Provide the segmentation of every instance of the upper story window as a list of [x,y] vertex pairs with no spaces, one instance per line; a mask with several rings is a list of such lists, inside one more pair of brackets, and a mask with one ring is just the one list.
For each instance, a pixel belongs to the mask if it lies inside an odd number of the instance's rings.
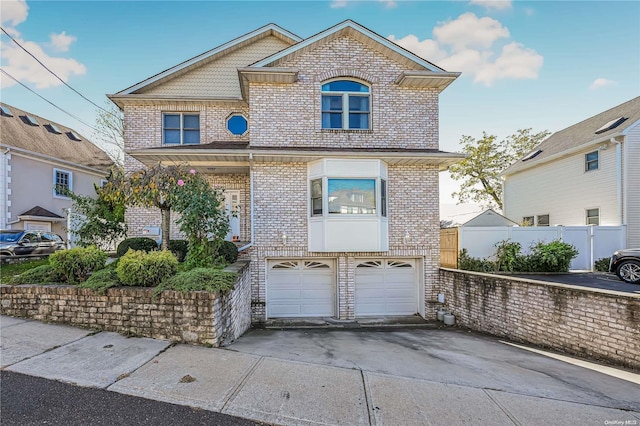
[[366,85],[355,81],[347,80],[336,80],[322,85],[322,129],[329,129],[358,130],[368,130],[370,127],[370,88]]
[[589,225],[599,225],[599,208],[594,208],[596,209],[587,209],[586,212],[586,224]]
[[233,114],[226,119],[226,125],[227,129],[231,134],[239,136],[246,134],[248,130],[248,123],[246,118],[241,114]]
[[72,191],[72,174],[71,172],[59,169],[54,169],[53,179],[54,181],[54,197],[67,197],[67,191]]
[[200,134],[199,115],[190,113],[163,113],[163,144],[200,144]]
[[585,171],[589,171],[596,170],[599,168],[599,153],[598,151],[594,151],[585,155]]

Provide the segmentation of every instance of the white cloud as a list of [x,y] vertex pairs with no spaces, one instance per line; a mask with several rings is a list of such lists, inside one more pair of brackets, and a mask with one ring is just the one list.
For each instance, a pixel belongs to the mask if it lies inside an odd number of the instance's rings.
[[[45,69],[35,60],[16,45],[11,42],[13,44],[5,43],[2,49],[2,60],[5,71],[21,82],[33,84],[38,89],[42,89],[61,85],[62,83],[54,76]],[[20,44],[60,77],[65,83],[73,75],[82,75],[86,73],[86,67],[74,59],[70,58],[63,58],[50,56],[45,53],[41,46],[34,42],[17,39]],[[7,78],[2,78],[2,87],[8,87],[17,83]]]
[[[3,0],[0,3],[3,28],[22,46],[61,78],[65,82],[69,80],[72,75],[82,75],[86,73],[86,67],[75,59],[59,57],[50,55],[44,50],[42,46],[50,46],[59,51],[68,51],[71,43],[77,39],[73,36],[67,35],[64,31],[59,34],[51,34],[49,43],[40,44],[33,41],[24,40],[15,26],[25,21],[28,14],[28,7],[25,1]],[[62,83],[15,43],[7,38],[2,40],[1,53],[3,68],[6,72],[21,82],[33,85],[38,89],[42,89],[61,85]],[[5,88],[18,84],[9,78],[1,78],[0,87]]]
[[50,41],[52,46],[59,51],[63,52],[68,51],[70,46],[73,42],[77,40],[76,36],[71,36],[67,35],[65,31],[61,32],[63,33],[57,34],[54,33],[50,34]]
[[0,3],[0,20],[3,26],[6,24],[13,26],[15,26],[25,21],[27,17],[28,11],[28,7],[25,0],[2,0]]
[[420,41],[417,36],[410,34],[398,40],[394,35],[390,35],[388,39],[423,58],[433,61],[437,61],[446,58],[448,54],[445,50],[441,49],[437,42],[431,39],[427,39]]
[[396,8],[397,6],[397,2],[394,0],[379,0],[377,1],[384,4],[386,8]]
[[342,8],[347,6],[348,1],[346,0],[333,0],[330,5],[331,8]]
[[597,89],[609,86],[615,85],[616,83],[615,81],[604,78],[596,78],[592,83],[589,88],[591,90],[597,90]]
[[496,81],[504,79],[536,79],[545,59],[534,50],[510,39],[510,31],[498,21],[488,17],[478,18],[474,13],[465,13],[456,19],[440,23],[433,30],[433,39],[421,39],[411,34],[399,39],[392,35],[387,37],[392,41],[426,59],[450,71],[459,71],[472,76],[475,82],[490,86]]
[[509,30],[498,21],[488,17],[479,18],[474,14],[469,12],[461,15],[456,19],[441,23],[433,30],[433,34],[438,42],[445,45],[449,45],[455,50],[463,50],[469,48],[487,48],[493,45],[494,42],[502,38],[508,38],[510,35]]
[[504,10],[509,9],[513,6],[511,0],[471,0],[470,3],[484,7],[489,10]]

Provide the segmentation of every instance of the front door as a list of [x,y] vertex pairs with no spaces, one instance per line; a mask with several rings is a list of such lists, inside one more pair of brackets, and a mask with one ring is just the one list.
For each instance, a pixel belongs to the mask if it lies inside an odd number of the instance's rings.
[[226,237],[226,240],[233,241],[235,236],[239,241],[240,235],[240,190],[229,190],[225,192],[225,207],[230,223],[230,229],[229,233]]

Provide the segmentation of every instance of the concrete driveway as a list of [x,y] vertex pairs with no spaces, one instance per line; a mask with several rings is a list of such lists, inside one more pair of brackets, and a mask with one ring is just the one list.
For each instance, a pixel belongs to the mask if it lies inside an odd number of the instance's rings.
[[[636,383],[562,361],[506,343],[497,338],[473,332],[450,328],[386,329],[364,329],[344,329],[252,330],[230,345],[226,349],[248,354],[356,370],[401,378],[516,394],[561,401],[640,411],[640,375],[630,372],[629,377],[635,377]],[[593,363],[594,368],[603,367]]]
[[266,330],[253,330],[226,348],[214,349],[144,338],[126,338],[114,333],[92,333],[88,330],[0,316],[0,358],[3,370],[218,412],[272,424],[297,425],[421,425],[444,424],[515,425],[564,424],[640,424],[640,374],[587,363],[566,362],[480,334],[429,325],[423,328]]

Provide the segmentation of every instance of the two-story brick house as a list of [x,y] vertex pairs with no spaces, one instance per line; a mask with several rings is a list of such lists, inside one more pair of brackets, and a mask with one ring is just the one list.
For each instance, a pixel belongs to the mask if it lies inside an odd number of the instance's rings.
[[[327,317],[350,319],[367,316],[434,315],[428,304],[435,300],[434,285],[438,279],[439,249],[438,173],[462,156],[438,150],[438,96],[460,74],[447,72],[350,20],[303,40],[272,23],[156,75],[109,97],[125,112],[126,167],[128,171],[156,163],[186,163],[226,189],[229,208],[238,211],[231,232],[247,243],[242,249],[251,262],[253,321],[284,317]],[[129,209],[127,216],[131,233],[138,234],[144,225],[159,225],[159,214],[141,209]]]

